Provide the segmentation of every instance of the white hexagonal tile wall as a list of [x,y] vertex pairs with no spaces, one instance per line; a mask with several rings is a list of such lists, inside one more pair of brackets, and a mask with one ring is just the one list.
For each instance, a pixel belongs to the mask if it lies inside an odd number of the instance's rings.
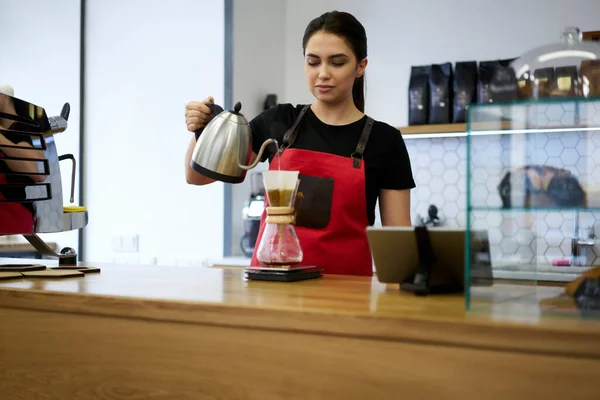
[[549,229],[543,237],[543,238],[548,245],[548,247],[559,247],[561,243],[564,238],[564,236],[561,230],[559,229]]
[[578,176],[582,176],[588,174],[588,172],[591,172],[590,169],[593,165],[592,158],[587,156],[580,156],[575,166],[576,173]]
[[563,256],[570,256],[571,254],[571,238],[564,238],[559,247]]
[[418,151],[422,153],[425,152],[428,154],[432,143],[431,139],[427,138],[428,139],[417,139],[416,142],[416,147]]
[[450,138],[444,138],[443,142],[443,146],[446,151],[446,152],[450,152],[455,151],[458,149],[460,143],[458,138],[452,137]]
[[443,174],[445,170],[444,164],[439,160],[433,160],[429,168],[431,172],[432,176],[434,176],[441,177]]
[[445,153],[445,151],[443,145],[439,141],[435,141],[437,142],[434,142],[430,150],[430,154],[432,159],[435,160],[440,160],[444,157]]
[[417,200],[420,202],[428,202],[431,197],[431,191],[429,186],[424,185],[420,187],[416,193]]
[[444,205],[443,209],[443,213],[446,220],[446,221],[451,220],[456,220],[456,219],[461,211],[461,210],[458,205],[454,202],[449,202]]
[[562,126],[573,126],[576,122],[576,115],[578,115],[574,112],[565,112],[562,117],[561,116],[560,122]]
[[521,257],[521,262],[526,263],[531,263],[534,256],[534,254],[532,250],[529,246],[519,246],[517,250],[517,254]]
[[444,172],[442,177],[447,186],[448,185],[454,185],[459,191],[463,189],[456,184],[459,182],[460,176],[459,172],[455,169],[449,168],[444,171]]
[[556,229],[560,228],[563,222],[563,218],[561,214],[554,212],[550,212],[546,217],[546,223],[549,228],[556,228]]
[[423,153],[419,153],[418,157],[416,159],[418,169],[419,168],[423,168],[427,169],[431,163],[431,159],[428,153],[424,152]]
[[519,244],[520,245],[529,247],[533,241],[535,237],[532,231],[528,229],[519,229],[516,234],[516,239]]
[[[596,147],[594,148],[600,148],[600,134],[597,133],[599,132],[589,132],[588,137],[593,145]],[[600,113],[598,113],[599,118],[600,117]]]
[[564,115],[565,111],[562,105],[548,105],[544,113],[548,121],[560,121]]
[[565,167],[567,167],[571,169],[575,168],[580,157],[579,153],[573,148],[567,148],[562,151],[561,156],[561,160]]
[[460,160],[458,154],[454,152],[450,151],[446,152],[446,153],[443,158],[443,162],[446,168],[456,168],[459,164]]
[[429,182],[431,178],[431,174],[429,170],[427,169],[418,169],[415,174],[415,178],[417,185],[417,187],[428,186],[429,186]]
[[546,242],[543,238],[537,237],[537,238],[533,240],[530,246],[534,254],[543,256],[548,248],[548,244]]
[[502,251],[505,255],[513,255],[516,251],[519,246],[516,240],[512,238],[503,238],[505,239],[501,242],[500,247]]
[[562,145],[558,139],[553,138],[549,140],[545,148],[544,149],[548,157],[560,157],[560,155],[562,151],[563,150]]
[[488,179],[487,169],[479,168],[478,169],[474,169],[471,174],[471,179],[473,183],[478,184],[486,184]]
[[552,167],[560,168],[564,168],[564,166],[560,157],[549,157],[546,162],[545,164]]
[[502,231],[498,228],[498,226],[491,225],[489,229],[488,236],[491,244],[495,245],[499,245],[502,241],[504,238]]
[[431,195],[429,203],[432,204],[436,205],[438,208],[438,209],[442,208],[445,203],[445,200],[442,194],[443,193],[435,193],[435,192]]
[[576,148],[579,141],[579,135],[576,133],[566,133],[562,135],[559,139],[562,144],[563,148]]

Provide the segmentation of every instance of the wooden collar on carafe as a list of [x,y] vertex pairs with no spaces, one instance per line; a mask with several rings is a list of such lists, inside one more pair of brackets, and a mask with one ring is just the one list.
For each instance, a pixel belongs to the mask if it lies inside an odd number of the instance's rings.
[[294,209],[291,207],[278,207],[272,206],[274,207],[268,206],[270,207],[266,207],[266,211],[267,215],[266,220],[267,223],[280,224],[294,224]]

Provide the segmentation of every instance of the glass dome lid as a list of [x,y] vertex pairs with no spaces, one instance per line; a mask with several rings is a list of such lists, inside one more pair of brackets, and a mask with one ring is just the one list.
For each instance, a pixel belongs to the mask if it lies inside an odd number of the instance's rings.
[[538,99],[552,97],[591,97],[600,96],[600,45],[594,42],[582,41],[581,31],[575,27],[567,27],[562,34],[562,42],[558,43],[545,45],[531,50],[512,62],[511,66],[515,73],[518,84],[518,99]]

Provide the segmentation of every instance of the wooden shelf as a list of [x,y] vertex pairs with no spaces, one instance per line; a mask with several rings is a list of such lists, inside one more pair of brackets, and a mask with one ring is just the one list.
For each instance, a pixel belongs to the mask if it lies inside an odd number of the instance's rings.
[[466,132],[467,127],[467,123],[453,123],[451,124],[439,124],[419,125],[415,125],[403,127],[398,127],[402,134],[425,134],[448,133],[459,133]]
[[[466,133],[467,129],[467,123],[452,123],[450,124],[437,124],[417,125],[402,127],[397,127],[403,135],[434,134],[457,133]],[[478,131],[490,131],[518,129],[525,129],[525,127],[520,125],[517,127],[513,125],[512,121],[491,121],[489,122],[477,122],[473,124],[472,129]]]
[[[503,121],[477,122],[472,125],[472,131],[478,131],[525,130],[535,129],[546,130],[560,130],[588,129],[593,128],[599,130],[598,124],[591,121],[583,120],[576,124],[562,124],[559,122],[551,122],[550,124],[542,126],[527,126],[520,121],[510,121],[507,120]],[[396,128],[404,135],[437,134],[467,133],[467,123],[454,123],[452,124],[440,124],[418,125],[399,127]]]

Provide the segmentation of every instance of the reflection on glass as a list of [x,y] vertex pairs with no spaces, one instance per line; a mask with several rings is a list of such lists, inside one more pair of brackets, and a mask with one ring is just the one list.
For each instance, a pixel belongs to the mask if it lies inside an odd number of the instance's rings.
[[[12,97],[12,88],[2,85],[0,95],[0,234],[32,233],[34,229],[34,206],[32,202],[35,197],[30,196],[27,191],[28,187],[44,181],[48,172],[48,165],[42,149],[43,138],[41,135],[40,126],[27,116],[32,107],[28,104]],[[42,199],[49,197],[49,187],[43,187],[46,194]],[[35,136],[37,145],[33,145]]]

